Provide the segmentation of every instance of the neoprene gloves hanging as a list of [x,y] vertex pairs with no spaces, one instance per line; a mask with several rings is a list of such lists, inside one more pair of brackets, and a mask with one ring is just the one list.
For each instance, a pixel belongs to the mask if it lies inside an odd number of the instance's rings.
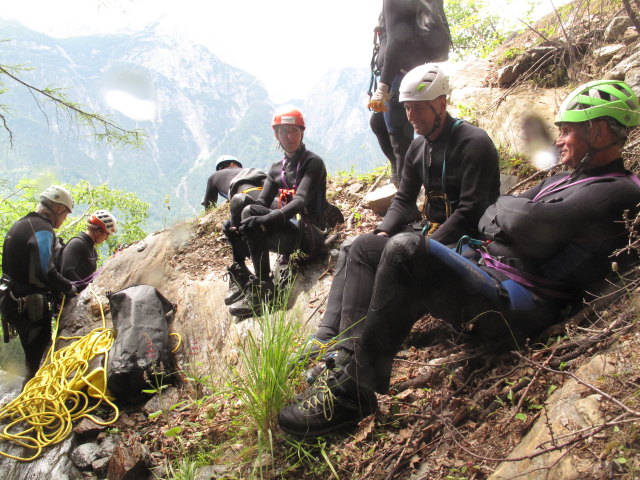
[[368,107],[371,111],[378,112],[386,112],[386,103],[388,102],[389,94],[389,86],[383,83],[379,83],[376,90],[369,100]]

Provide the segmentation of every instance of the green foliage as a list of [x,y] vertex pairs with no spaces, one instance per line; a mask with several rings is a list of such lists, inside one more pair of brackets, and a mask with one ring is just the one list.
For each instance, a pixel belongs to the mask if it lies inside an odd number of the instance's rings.
[[[67,241],[86,229],[86,219],[94,210],[105,209],[113,213],[118,221],[118,233],[109,237],[99,250],[102,258],[109,253],[115,250],[118,245],[130,243],[144,238],[145,233],[142,227],[147,218],[149,206],[137,198],[135,194],[118,190],[110,189],[106,184],[94,186],[85,181],[81,181],[74,186],[68,187],[75,201],[74,212],[67,219],[58,231],[58,235]],[[0,199],[0,234],[3,238],[10,227],[19,219],[36,208],[39,194],[46,186],[57,182],[50,178],[43,178],[36,181],[29,179],[21,180],[14,188],[10,188],[5,184],[0,186],[3,195]]]
[[261,331],[255,335],[249,332],[246,345],[241,351],[241,365],[233,370],[233,377],[230,386],[231,390],[240,400],[253,426],[257,430],[259,438],[268,439],[276,426],[276,416],[279,411],[293,395],[293,387],[290,376],[295,369],[292,363],[291,348],[294,344],[300,328],[298,322],[288,316],[285,311],[271,312],[266,308],[258,319]]
[[[450,0],[445,3],[445,12],[450,26],[454,49],[454,57],[464,58],[477,56],[486,57],[495,47],[501,43],[515,30],[523,27],[517,20],[512,20],[500,15],[499,10],[487,0]],[[536,3],[532,0],[527,0],[528,11],[524,15],[524,20],[530,16]],[[513,0],[507,3],[514,4]]]

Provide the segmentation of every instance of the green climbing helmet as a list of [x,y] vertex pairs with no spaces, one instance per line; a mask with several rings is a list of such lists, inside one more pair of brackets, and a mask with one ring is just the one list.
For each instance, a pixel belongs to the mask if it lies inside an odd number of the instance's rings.
[[573,123],[584,122],[602,117],[610,117],[616,120],[625,127],[634,127],[640,123],[640,108],[638,97],[624,81],[604,80],[597,80],[585,84],[577,88],[568,95],[560,107],[555,120],[556,125],[566,122]]

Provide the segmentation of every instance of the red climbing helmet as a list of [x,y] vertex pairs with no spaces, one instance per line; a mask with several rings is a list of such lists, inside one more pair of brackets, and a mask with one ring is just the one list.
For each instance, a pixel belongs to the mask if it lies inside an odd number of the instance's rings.
[[275,128],[280,125],[295,125],[300,127],[304,129],[305,125],[303,114],[297,108],[291,107],[285,107],[277,111],[274,116],[272,123],[272,127]]

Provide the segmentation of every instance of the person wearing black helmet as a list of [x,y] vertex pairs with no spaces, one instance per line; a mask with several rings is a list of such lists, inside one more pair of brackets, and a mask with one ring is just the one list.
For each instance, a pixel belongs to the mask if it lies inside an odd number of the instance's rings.
[[68,189],[57,185],[51,185],[40,194],[40,202],[35,210],[18,220],[9,230],[4,238],[2,261],[2,284],[0,306],[5,334],[9,328],[13,329],[19,336],[25,355],[26,368],[25,383],[36,374],[51,337],[51,313],[48,300],[48,294],[59,294],[72,295],[76,293],[76,289],[70,281],[62,276],[56,268],[54,260],[54,246],[57,240],[53,229],[58,229],[73,210],[74,203]]
[[[240,229],[246,241],[254,272],[242,288],[242,297],[229,306],[229,313],[240,318],[259,313],[263,303],[270,300],[274,290],[269,257],[269,252],[277,252],[286,260],[295,250],[300,250],[308,260],[312,260],[325,250],[324,241],[324,211],[326,204],[326,170],[324,162],[319,156],[307,149],[303,142],[305,127],[304,117],[298,108],[286,107],[276,112],[272,122],[275,137],[284,153],[282,160],[274,163],[269,170],[263,189],[255,203],[247,206],[242,211]],[[238,252],[234,249],[234,258]]]
[[[372,278],[373,290],[361,333],[352,352],[343,352],[335,367],[294,404],[284,408],[279,415],[279,425],[288,433],[299,436],[316,436],[356,425],[359,420],[377,409],[376,392],[384,394],[389,388],[393,359],[416,320],[428,313],[466,330],[480,343],[512,347],[561,319],[563,312],[582,306],[583,298],[611,272],[611,255],[627,245],[629,234],[622,219],[637,217],[640,200],[640,180],[624,168],[622,149],[630,129],[640,124],[640,107],[637,96],[625,82],[603,80],[586,83],[570,93],[560,107],[555,122],[559,130],[556,145],[560,153],[560,162],[572,171],[555,174],[519,196],[503,196],[486,210],[478,225],[483,237],[472,243],[464,256],[449,249],[433,239],[409,233],[397,235],[388,240]],[[616,259],[620,270],[637,258],[637,252],[626,251]]]

